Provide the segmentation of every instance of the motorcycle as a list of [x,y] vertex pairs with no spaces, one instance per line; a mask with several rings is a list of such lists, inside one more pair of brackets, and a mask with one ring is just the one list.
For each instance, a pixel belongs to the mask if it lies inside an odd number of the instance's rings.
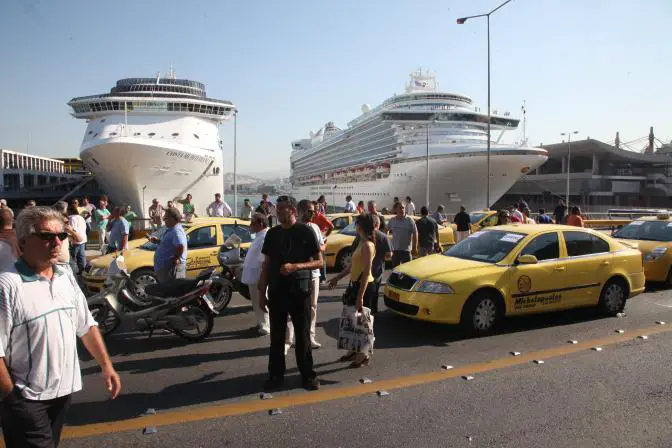
[[141,299],[133,294],[131,279],[125,267],[123,256],[118,256],[112,262],[102,291],[87,299],[88,306],[103,335],[112,333],[120,324],[124,323],[136,330],[149,331],[149,338],[156,329],[166,330],[192,342],[201,341],[211,333],[214,325],[214,316],[218,314],[208,296],[212,283],[213,270],[206,270],[194,279],[176,279],[160,284],[150,284],[145,289],[147,297]]
[[223,310],[230,302],[233,292],[238,292],[248,300],[250,300],[249,287],[241,282],[245,251],[240,246],[242,239],[233,233],[224,243],[220,248],[217,257],[219,263],[223,271],[213,278],[213,284],[210,291],[210,297],[218,311]]

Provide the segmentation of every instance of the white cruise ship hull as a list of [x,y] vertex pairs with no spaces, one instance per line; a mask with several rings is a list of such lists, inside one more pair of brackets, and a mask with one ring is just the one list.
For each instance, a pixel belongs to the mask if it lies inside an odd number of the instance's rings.
[[[491,163],[490,204],[486,204],[487,172],[487,153],[482,145],[471,148],[456,148],[451,145],[430,145],[429,174],[429,203],[430,211],[434,211],[439,204],[444,204],[447,213],[456,213],[462,204],[470,211],[482,209],[494,203],[507,192],[524,173],[535,169],[547,160],[547,153],[543,150],[535,148],[512,147],[493,144],[491,150]],[[373,200],[377,202],[378,208],[391,207],[394,197],[404,198],[410,195],[418,210],[426,201],[426,179],[427,159],[418,155],[427,152],[425,148],[404,146],[404,152],[414,156],[391,163],[390,174],[387,178],[374,180],[348,183],[343,179],[333,179],[329,184],[298,186],[293,188],[293,193],[297,199],[305,198],[313,200],[324,194],[328,202],[338,207],[345,203],[345,196],[350,194],[355,202]]]
[[167,201],[185,197],[188,192],[193,195],[197,213],[204,216],[207,205],[214,200],[214,193],[223,191],[223,174],[221,152],[204,150],[200,148],[187,148],[183,145],[157,141],[153,142],[146,138],[121,137],[109,139],[95,144],[82,146],[81,156],[94,173],[103,190],[112,198],[115,204],[131,205],[135,211],[143,211],[138,215],[146,215],[153,198],[157,198],[165,208]]

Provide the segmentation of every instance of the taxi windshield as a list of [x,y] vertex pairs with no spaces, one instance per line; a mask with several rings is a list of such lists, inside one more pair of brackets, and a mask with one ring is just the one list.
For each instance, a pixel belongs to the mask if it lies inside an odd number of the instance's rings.
[[470,213],[469,215],[470,217],[470,221],[472,224],[477,223],[484,217],[486,216],[486,213]]
[[357,235],[356,226],[354,222],[352,222],[340,231],[340,234],[345,235],[351,236],[355,236]]
[[668,242],[672,241],[672,222],[665,220],[659,221],[635,221],[623,227],[613,234],[613,237],[618,238],[638,240]]
[[485,230],[470,235],[469,237],[442,253],[447,256],[469,260],[491,263],[497,263],[507,256],[518,244],[526,235],[522,233],[502,231],[498,230]]

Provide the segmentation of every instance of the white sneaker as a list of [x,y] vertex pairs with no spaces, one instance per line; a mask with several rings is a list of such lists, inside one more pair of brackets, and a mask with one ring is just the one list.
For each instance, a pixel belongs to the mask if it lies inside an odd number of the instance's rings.
[[312,341],[311,342],[311,348],[314,349],[318,349],[322,347],[322,344],[321,344],[315,340],[314,340]]

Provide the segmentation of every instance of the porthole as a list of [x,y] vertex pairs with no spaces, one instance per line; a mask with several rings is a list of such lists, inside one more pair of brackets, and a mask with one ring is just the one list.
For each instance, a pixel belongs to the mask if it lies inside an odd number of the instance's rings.
[[139,136],[142,134],[138,132],[137,132],[133,134],[135,135],[133,136]]
[[87,133],[90,135],[94,132],[91,130]]
[[93,136],[94,138],[98,136],[98,133],[95,133]]
[[157,133],[152,132],[148,134],[150,137],[157,135],[155,134]]
[[112,132],[108,135],[112,136],[116,136],[118,134],[116,132]]
[[103,123],[107,120],[105,119],[101,119],[100,122]]
[[173,133],[171,134],[174,138],[175,137],[179,136],[179,133]]
[[193,135],[196,139],[200,139],[200,138],[197,134],[193,134]]

